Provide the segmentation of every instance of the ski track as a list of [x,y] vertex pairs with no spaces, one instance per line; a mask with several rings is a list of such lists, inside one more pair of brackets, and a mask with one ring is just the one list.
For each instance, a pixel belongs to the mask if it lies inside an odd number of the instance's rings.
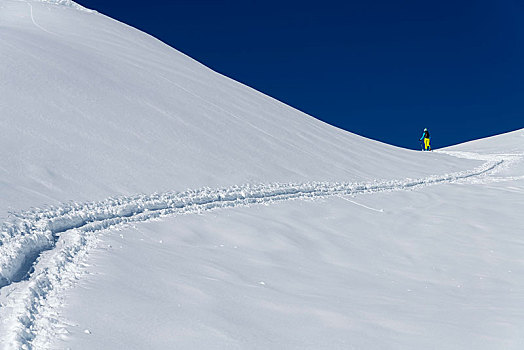
[[89,250],[96,246],[104,230],[136,222],[142,222],[161,217],[195,213],[217,209],[271,203],[289,200],[393,191],[409,190],[437,184],[463,182],[474,183],[480,179],[490,180],[488,175],[498,171],[516,159],[520,159],[519,155],[500,155],[482,156],[475,154],[444,152],[458,157],[487,160],[483,165],[472,170],[440,175],[435,175],[420,179],[409,179],[360,183],[341,183],[315,182],[299,184],[276,184],[235,186],[219,189],[206,188],[176,193],[172,192],[116,198],[90,203],[71,203],[44,209],[36,209],[14,215],[3,224],[0,235],[0,292],[7,287],[13,291],[7,297],[7,304],[0,307],[7,336],[3,341],[7,349],[23,349],[46,348],[50,340],[57,336],[59,331],[58,318],[55,314],[60,302],[58,297],[62,291],[73,285],[82,272],[82,262]]
[[30,9],[30,16],[32,21],[35,26],[45,32],[50,34],[55,35],[55,34],[49,31],[38,24],[35,20],[33,14],[33,7],[30,2],[26,3],[29,5]]

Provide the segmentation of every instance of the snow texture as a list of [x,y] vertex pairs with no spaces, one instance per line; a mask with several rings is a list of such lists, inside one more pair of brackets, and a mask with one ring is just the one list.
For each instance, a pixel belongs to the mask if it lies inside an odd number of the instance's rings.
[[90,12],[95,12],[82,6],[71,0],[38,0],[43,3],[47,3],[55,5],[59,5],[68,7],[83,11]]
[[498,348],[519,349],[524,345],[522,334],[524,275],[522,243],[524,176],[524,130],[431,152],[417,152],[396,148],[337,129],[211,70],[148,35],[69,1],[0,1],[0,126],[3,132],[0,141],[0,344],[7,349],[179,348],[342,349]]
[[[9,342],[13,348],[19,348],[24,345],[30,346],[42,328],[34,326],[42,317],[39,311],[45,304],[48,294],[62,291],[74,281],[64,277],[71,273],[96,241],[96,232],[127,223],[144,221],[168,215],[178,215],[190,213],[198,213],[212,209],[271,203],[284,200],[312,198],[340,195],[353,195],[389,191],[408,190],[430,185],[468,180],[485,176],[504,164],[504,154],[493,157],[481,167],[473,170],[414,180],[410,179],[381,182],[351,184],[321,183],[262,185],[256,186],[238,186],[218,190],[204,189],[179,193],[170,193],[112,199],[99,203],[75,204],[43,210],[35,210],[18,215],[3,225],[0,252],[0,275],[1,287],[20,281],[30,275],[29,282],[17,297],[12,316],[15,320],[8,335]],[[35,271],[30,270],[44,251],[55,248],[57,241],[64,236],[58,249],[54,249],[53,254]]]

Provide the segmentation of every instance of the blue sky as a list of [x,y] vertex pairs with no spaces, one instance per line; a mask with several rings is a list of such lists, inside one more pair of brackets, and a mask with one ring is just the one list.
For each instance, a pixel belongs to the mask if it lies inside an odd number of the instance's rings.
[[78,0],[81,4],[145,31],[219,72],[248,85],[331,124],[358,134],[402,147],[418,149],[418,140],[424,126],[430,130],[435,148],[513,130],[524,127],[524,11],[524,6],[520,0],[392,1],[249,1],[159,0],[152,2],[113,0]]

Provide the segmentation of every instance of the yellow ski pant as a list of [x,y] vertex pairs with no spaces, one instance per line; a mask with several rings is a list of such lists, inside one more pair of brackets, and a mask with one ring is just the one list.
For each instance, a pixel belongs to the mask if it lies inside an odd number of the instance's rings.
[[430,139],[428,138],[424,138],[424,142],[425,150],[431,149],[430,148]]

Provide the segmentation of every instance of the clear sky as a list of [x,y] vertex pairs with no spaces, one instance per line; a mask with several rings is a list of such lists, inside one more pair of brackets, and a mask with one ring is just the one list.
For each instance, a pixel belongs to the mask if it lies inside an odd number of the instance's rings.
[[524,127],[524,5],[521,0],[446,0],[432,1],[410,0],[311,1],[189,0],[126,1],[121,0],[77,0],[83,5],[145,31],[217,71],[250,86],[331,124],[358,134],[402,147],[418,149],[423,127],[428,127],[435,148],[517,129]]

